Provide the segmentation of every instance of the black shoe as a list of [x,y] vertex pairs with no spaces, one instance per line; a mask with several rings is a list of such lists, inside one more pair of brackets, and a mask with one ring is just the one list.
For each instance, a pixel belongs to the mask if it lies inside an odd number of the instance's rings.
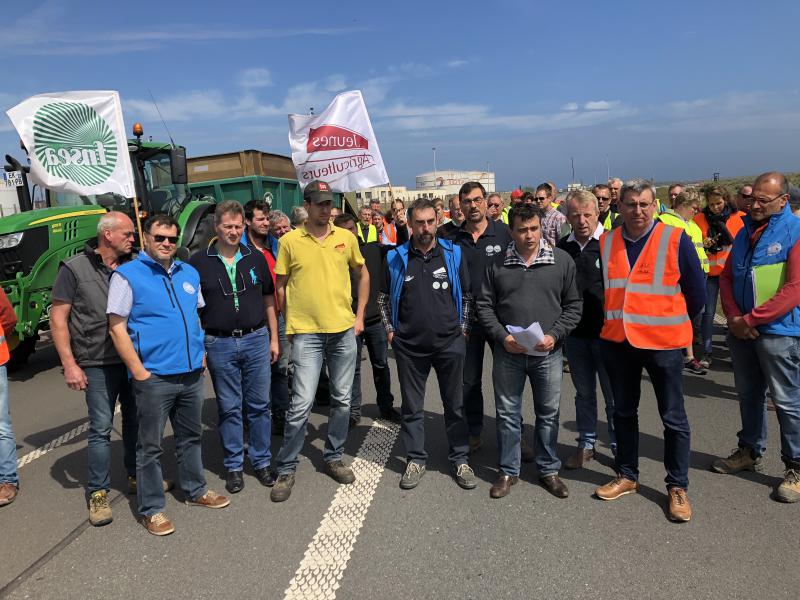
[[276,479],[269,466],[258,469],[255,470],[255,475],[261,484],[267,487],[271,487],[276,483]]
[[356,417],[350,416],[349,421],[348,429],[352,429],[356,427],[360,423],[361,419],[361,417]]
[[283,436],[285,427],[285,412],[277,412],[272,415],[271,424],[271,431],[272,435],[279,436]]
[[229,471],[226,476],[226,482],[225,487],[228,492],[232,494],[240,492],[244,488],[244,483],[242,471]]
[[390,406],[385,408],[380,408],[380,418],[395,423],[400,423],[402,420],[402,416],[397,410]]

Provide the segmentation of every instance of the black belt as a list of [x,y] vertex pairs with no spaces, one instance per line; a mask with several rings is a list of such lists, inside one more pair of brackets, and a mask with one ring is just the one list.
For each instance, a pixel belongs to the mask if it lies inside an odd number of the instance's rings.
[[215,337],[229,337],[240,338],[248,334],[256,331],[264,327],[266,323],[262,323],[253,328],[236,329],[231,331],[226,331],[211,329],[205,329],[205,334]]

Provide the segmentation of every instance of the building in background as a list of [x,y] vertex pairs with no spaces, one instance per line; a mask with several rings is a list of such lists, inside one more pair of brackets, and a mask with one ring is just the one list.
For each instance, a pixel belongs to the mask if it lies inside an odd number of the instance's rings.
[[484,171],[454,171],[450,170],[425,173],[416,176],[416,185],[415,189],[409,189],[404,186],[382,186],[356,191],[354,197],[356,205],[360,207],[376,198],[380,201],[383,208],[387,208],[391,199],[401,199],[407,204],[419,198],[441,198],[446,201],[452,196],[457,194],[462,185],[470,181],[478,181],[483,185],[487,192],[495,192],[495,173]]

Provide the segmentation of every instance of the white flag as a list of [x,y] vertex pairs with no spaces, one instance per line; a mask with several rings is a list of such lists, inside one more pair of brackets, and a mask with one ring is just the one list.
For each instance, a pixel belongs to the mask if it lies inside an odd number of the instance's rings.
[[33,182],[55,191],[71,192],[82,195],[116,193],[126,197],[133,197],[134,191],[131,166],[119,95],[116,91],[75,91],[42,94],[31,97],[6,112],[28,151],[31,164],[30,177]]
[[326,181],[335,192],[348,192],[388,183],[389,181],[361,92],[357,90],[338,94],[324,112],[318,115],[289,115],[289,141],[292,152],[292,158],[301,187],[315,180]]

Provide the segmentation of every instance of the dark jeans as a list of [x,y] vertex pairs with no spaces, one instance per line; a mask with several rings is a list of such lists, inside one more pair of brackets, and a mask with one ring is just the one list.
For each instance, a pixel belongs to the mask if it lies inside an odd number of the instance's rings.
[[224,454],[224,466],[229,471],[242,471],[244,462],[243,416],[247,418],[249,437],[248,455],[254,470],[269,466],[271,459],[271,423],[269,391],[270,387],[269,334],[265,326],[240,338],[205,336],[205,346],[209,371],[217,398],[218,412],[218,430]]
[[478,326],[473,328],[466,343],[466,350],[463,379],[463,404],[465,416],[468,425],[469,435],[477,437],[481,435],[484,415],[484,400],[482,392],[482,378],[484,353],[487,343],[487,339],[482,328]]
[[162,442],[166,421],[169,416],[174,433],[180,485],[186,499],[195,499],[207,492],[201,454],[203,389],[203,372],[197,371],[191,373],[167,376],[153,375],[143,382],[133,380],[133,390],[136,401],[139,426],[137,449],[137,497],[139,513],[144,516],[150,516],[163,511],[165,504],[161,463]]
[[271,365],[271,381],[270,385],[271,409],[273,414],[281,414],[285,415],[289,405],[289,378],[291,347],[285,332],[285,319],[281,313],[278,317],[278,329],[280,349],[279,359],[275,363]]
[[127,369],[123,363],[118,364],[84,368],[88,384],[85,393],[89,419],[88,444],[88,480],[87,491],[89,495],[98,490],[110,491],[111,435],[115,405],[118,398],[121,406],[123,453],[124,464],[128,476],[136,477],[136,447],[138,430],[136,406],[131,392]]
[[449,459],[455,466],[467,462],[468,448],[468,432],[462,409],[463,373],[465,346],[463,337],[459,336],[450,346],[430,356],[418,357],[407,355],[395,348],[395,355],[402,400],[402,409],[401,438],[404,444],[408,461],[425,464],[427,456],[424,446],[425,411],[424,406],[426,382],[432,366],[436,373],[443,405],[445,427],[449,445]]
[[391,376],[387,358],[388,354],[388,344],[386,331],[381,321],[365,326],[364,332],[356,338],[357,348],[357,353],[350,412],[350,419],[361,418],[362,393],[361,386],[361,365],[362,347],[366,345],[371,363],[374,383],[377,394],[376,401],[379,408],[384,409],[391,408],[394,402],[394,398],[391,392]]
[[597,439],[597,383],[598,379],[603,394],[610,446],[613,452],[616,452],[616,440],[613,423],[614,411],[614,399],[610,381],[601,357],[601,344],[599,338],[585,338],[569,336],[566,343],[566,353],[569,363],[571,379],[576,390],[575,404],[576,408],[576,424],[578,435],[578,446],[582,449],[593,449]]
[[687,488],[690,457],[690,429],[684,406],[682,370],[683,372],[683,359],[681,350],[646,350],[634,348],[628,342],[618,343],[601,340],[603,360],[610,379],[614,398],[614,424],[617,441],[616,468],[618,473],[631,480],[638,481],[638,449],[639,439],[638,408],[640,399],[642,371],[646,370],[651,380],[655,392],[658,408],[664,427],[664,464],[667,471],[666,486]]

